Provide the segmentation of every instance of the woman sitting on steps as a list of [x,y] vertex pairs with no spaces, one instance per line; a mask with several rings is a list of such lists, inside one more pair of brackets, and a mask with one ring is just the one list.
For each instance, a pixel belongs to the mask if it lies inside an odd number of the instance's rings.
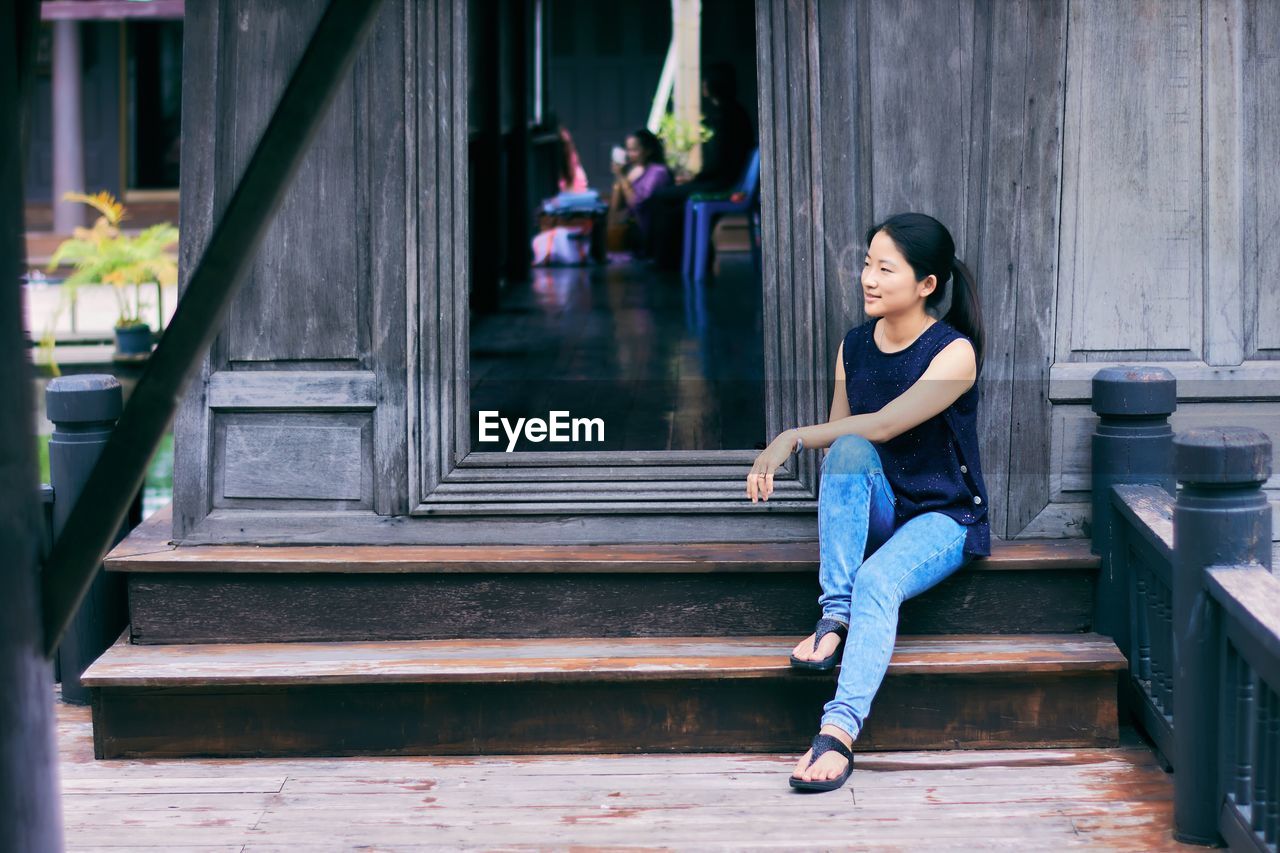
[[[799,790],[833,790],[842,786],[852,772],[852,744],[861,731],[891,659],[900,604],[946,579],[974,556],[990,555],[987,495],[979,462],[976,419],[984,337],[972,274],[956,256],[952,235],[935,218],[906,212],[869,229],[861,285],[867,322],[848,331],[837,352],[830,422],[785,430],[759,455],[747,479],[747,493],[753,502],[772,494],[774,472],[799,448],[829,448],[822,462],[819,488],[820,618],[814,632],[794,648],[790,661],[796,669],[830,672],[841,662],[834,698],[825,705],[820,730],[792,773],[790,785]],[[937,319],[926,309],[936,309],[954,279],[951,306],[944,319]]]

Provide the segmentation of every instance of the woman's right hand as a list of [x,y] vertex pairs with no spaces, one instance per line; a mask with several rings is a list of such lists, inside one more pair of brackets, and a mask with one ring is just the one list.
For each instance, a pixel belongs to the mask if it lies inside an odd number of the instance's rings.
[[777,436],[769,446],[759,454],[747,478],[747,494],[755,504],[758,498],[767,501],[773,490],[773,478],[775,470],[786,462],[792,453],[796,442],[795,431],[786,430]]

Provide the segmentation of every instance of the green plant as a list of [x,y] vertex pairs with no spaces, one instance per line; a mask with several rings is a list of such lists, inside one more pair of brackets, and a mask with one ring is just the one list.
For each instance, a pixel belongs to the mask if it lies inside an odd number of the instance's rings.
[[[65,193],[63,199],[85,203],[100,213],[92,228],[75,227],[72,237],[62,242],[51,257],[47,270],[52,271],[62,264],[70,264],[74,271],[63,283],[58,308],[49,320],[39,342],[39,349],[53,376],[60,376],[60,371],[53,354],[56,341],[55,328],[60,315],[73,302],[79,285],[97,283],[113,285],[119,313],[115,328],[123,330],[147,325],[139,314],[146,304],[140,297],[139,286],[149,283],[163,285],[175,283],[177,274],[177,256],[168,250],[179,238],[179,230],[168,223],[157,224],[134,235],[121,234],[118,223],[127,218],[125,208],[111,194],[104,191],[91,196],[72,192]],[[132,304],[125,291],[130,287],[134,290]]]
[[689,156],[693,148],[711,139],[714,133],[704,126],[701,121],[693,122],[679,119],[670,111],[661,117],[656,134],[662,142],[671,168],[678,178],[690,177]]

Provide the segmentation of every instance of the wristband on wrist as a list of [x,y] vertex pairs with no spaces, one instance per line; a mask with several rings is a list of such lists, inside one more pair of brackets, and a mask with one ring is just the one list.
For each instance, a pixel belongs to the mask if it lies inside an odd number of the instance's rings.
[[796,443],[793,449],[793,453],[804,449],[803,440],[797,431]]

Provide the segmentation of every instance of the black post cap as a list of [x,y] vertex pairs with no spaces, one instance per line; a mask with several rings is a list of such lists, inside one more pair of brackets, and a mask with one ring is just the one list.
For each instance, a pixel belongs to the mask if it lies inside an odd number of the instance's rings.
[[1186,430],[1175,435],[1174,441],[1175,459],[1175,473],[1179,482],[1213,484],[1244,484],[1265,482],[1271,475],[1272,442],[1261,430],[1249,427],[1207,427]]
[[1165,368],[1149,366],[1117,366],[1100,369],[1092,378],[1092,410],[1101,415],[1125,415],[1140,416],[1171,415],[1176,409],[1176,380],[1173,374]]
[[79,423],[110,422],[118,419],[123,409],[122,385],[114,376],[107,374],[86,374],[58,377],[50,380],[46,388],[46,416],[53,423]]

